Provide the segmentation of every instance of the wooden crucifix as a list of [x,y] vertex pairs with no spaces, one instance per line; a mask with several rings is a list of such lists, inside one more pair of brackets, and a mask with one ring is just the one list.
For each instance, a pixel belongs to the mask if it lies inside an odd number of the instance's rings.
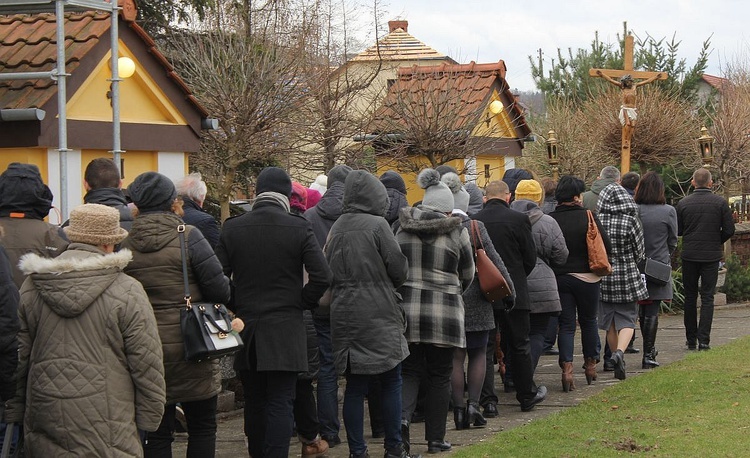
[[[634,71],[633,66],[633,48],[634,40],[632,35],[626,35],[625,40],[625,45],[623,69],[598,69],[594,68],[589,70],[589,76],[603,78],[610,83],[621,88],[622,92],[622,102],[619,117],[622,127],[621,154],[621,175],[630,171],[631,142],[637,117],[636,106],[636,88],[656,80],[665,80],[669,76],[664,72]],[[636,79],[642,79],[636,83]]]

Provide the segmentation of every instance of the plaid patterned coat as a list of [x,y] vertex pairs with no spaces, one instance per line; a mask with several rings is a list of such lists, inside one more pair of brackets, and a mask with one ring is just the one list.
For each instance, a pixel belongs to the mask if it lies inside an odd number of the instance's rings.
[[447,217],[443,214],[411,207],[401,209],[399,217],[400,226],[396,235],[402,251],[409,261],[409,278],[399,290],[403,297],[403,305],[407,319],[406,339],[410,343],[422,343],[465,348],[464,307],[462,294],[470,285],[474,276],[474,260],[468,232],[461,224],[461,219],[457,217]]
[[620,303],[631,302],[646,299],[648,294],[637,265],[639,261],[645,259],[645,251],[642,225],[638,217],[638,207],[633,199],[621,185],[614,183],[604,188],[599,195],[598,206],[598,215],[602,225],[610,239],[612,247],[609,260],[613,270],[612,274],[602,278],[600,298],[603,302]]

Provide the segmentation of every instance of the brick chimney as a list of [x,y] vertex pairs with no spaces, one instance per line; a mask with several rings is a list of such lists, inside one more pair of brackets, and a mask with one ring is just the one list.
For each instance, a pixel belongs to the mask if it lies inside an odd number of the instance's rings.
[[400,28],[401,29],[405,32],[408,32],[408,21],[404,20],[392,20],[388,22],[389,28],[389,33],[391,33]]

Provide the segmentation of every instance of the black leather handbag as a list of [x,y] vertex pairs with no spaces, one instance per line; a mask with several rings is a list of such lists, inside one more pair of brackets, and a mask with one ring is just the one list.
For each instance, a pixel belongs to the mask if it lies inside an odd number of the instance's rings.
[[231,327],[231,319],[225,305],[206,302],[191,302],[187,269],[187,255],[185,237],[185,225],[179,225],[178,230],[181,252],[185,300],[187,305],[180,310],[180,324],[183,337],[186,360],[196,362],[218,358],[235,353],[243,347],[242,339]]
[[667,285],[671,280],[671,275],[672,269],[671,265],[660,262],[650,258],[646,258],[642,263],[641,270],[646,277],[647,280],[658,285]]

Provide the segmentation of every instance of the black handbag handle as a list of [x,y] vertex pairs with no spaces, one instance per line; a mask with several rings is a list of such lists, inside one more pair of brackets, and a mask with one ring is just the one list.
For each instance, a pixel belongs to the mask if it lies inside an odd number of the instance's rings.
[[182,224],[177,227],[181,253],[182,268],[184,288],[184,298],[186,302],[188,310],[192,307],[191,304],[191,296],[189,288],[188,274],[187,269],[187,261],[186,244],[185,237],[186,225]]
[[[223,329],[213,317],[209,314],[205,312],[205,308],[201,305],[200,310],[204,318],[208,320],[212,325],[218,329],[221,333],[228,334],[232,332],[231,325],[230,325],[228,330]],[[215,306],[218,313],[222,314],[220,308]],[[228,315],[225,320],[228,324]]]

